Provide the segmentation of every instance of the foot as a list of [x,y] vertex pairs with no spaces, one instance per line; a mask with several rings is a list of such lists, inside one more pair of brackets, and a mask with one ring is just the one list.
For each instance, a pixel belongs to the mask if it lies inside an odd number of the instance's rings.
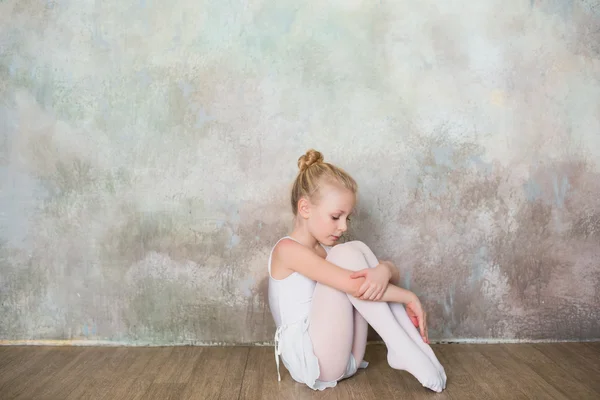
[[435,354],[431,348],[427,343],[423,342],[420,336],[417,340],[417,344],[420,348],[428,357],[432,363],[436,368],[438,372],[442,378],[444,383],[443,388],[445,388],[447,378],[444,367],[441,364],[435,355]]
[[423,340],[419,333],[418,329],[409,316],[403,304],[394,303],[396,304],[389,304],[397,321],[415,343],[427,356],[436,368],[443,380],[445,386],[447,378],[444,368],[441,364],[430,346],[426,343]]
[[431,390],[439,393],[446,387],[446,377],[442,376],[436,367],[426,355],[419,348],[414,348],[409,351],[405,351],[401,356],[394,353],[388,349],[387,361],[390,366],[395,369],[407,371],[412,375],[425,387]]

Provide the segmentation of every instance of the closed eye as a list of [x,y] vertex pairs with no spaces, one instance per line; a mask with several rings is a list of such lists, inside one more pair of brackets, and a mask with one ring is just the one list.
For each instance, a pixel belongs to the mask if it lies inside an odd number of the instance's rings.
[[[339,220],[339,217],[332,217],[333,220]],[[351,222],[351,218],[350,218],[345,219],[349,222],[350,220]]]

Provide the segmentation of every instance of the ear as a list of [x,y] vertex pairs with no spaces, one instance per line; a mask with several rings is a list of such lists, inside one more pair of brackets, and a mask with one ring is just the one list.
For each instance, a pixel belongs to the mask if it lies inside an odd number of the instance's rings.
[[298,213],[305,219],[309,218],[311,205],[309,201],[304,197],[302,197],[298,202]]

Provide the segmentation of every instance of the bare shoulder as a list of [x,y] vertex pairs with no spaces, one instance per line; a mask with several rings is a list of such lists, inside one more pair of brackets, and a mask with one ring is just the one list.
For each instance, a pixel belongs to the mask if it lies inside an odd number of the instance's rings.
[[284,238],[278,242],[273,250],[271,262],[271,274],[274,279],[283,279],[295,272],[290,266],[291,266],[289,261],[297,257],[301,257],[306,248],[292,239]]
[[294,240],[286,237],[286,238],[281,239],[277,244],[274,249],[274,255],[284,253],[288,251],[297,247],[305,247],[300,244]]
[[273,259],[277,258],[281,261],[290,260],[298,261],[303,259],[307,261],[312,260],[316,257],[325,259],[328,253],[320,246],[316,249],[314,251],[299,243],[294,240],[288,238],[284,238],[276,245],[273,251]]

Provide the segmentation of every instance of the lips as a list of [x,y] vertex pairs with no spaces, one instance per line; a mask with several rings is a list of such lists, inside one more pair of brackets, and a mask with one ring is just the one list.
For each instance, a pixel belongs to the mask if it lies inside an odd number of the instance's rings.
[[335,241],[339,240],[339,237],[337,236],[332,236],[332,237]]

